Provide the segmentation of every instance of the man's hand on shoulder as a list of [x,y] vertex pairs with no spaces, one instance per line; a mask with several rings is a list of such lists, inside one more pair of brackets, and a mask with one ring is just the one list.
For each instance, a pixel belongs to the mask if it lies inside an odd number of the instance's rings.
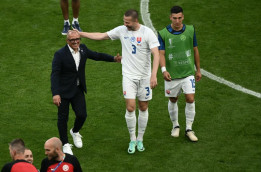
[[114,57],[114,61],[120,63],[122,58],[123,57],[119,55],[119,52],[116,57],[115,55]]

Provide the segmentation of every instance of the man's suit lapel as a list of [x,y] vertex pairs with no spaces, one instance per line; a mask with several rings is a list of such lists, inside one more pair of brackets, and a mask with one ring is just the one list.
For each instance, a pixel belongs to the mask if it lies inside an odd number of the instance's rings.
[[68,62],[73,65],[73,66],[76,71],[76,65],[73,57],[71,52],[70,51],[69,47],[68,46],[67,44],[65,47],[66,60],[67,58],[68,60]]
[[79,68],[82,67],[83,63],[84,63],[84,59],[82,58],[86,58],[84,56],[84,52],[85,54],[83,47],[80,45],[79,49],[80,47],[80,52],[79,50],[80,54],[80,59]]

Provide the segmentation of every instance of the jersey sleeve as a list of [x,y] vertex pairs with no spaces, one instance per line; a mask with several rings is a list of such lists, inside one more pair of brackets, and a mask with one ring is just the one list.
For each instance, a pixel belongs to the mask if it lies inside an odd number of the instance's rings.
[[193,47],[197,47],[198,46],[196,36],[195,27],[193,26],[194,27],[194,31],[193,42]]
[[158,40],[155,34],[151,29],[147,29],[148,31],[147,37],[150,50],[151,49],[157,47],[160,45]]
[[120,38],[120,33],[123,28],[123,26],[119,26],[115,28],[107,32],[107,33],[111,40],[115,40]]

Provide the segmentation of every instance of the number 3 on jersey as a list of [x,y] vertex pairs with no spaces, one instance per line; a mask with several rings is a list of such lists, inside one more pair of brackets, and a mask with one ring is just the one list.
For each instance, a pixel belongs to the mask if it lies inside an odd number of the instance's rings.
[[149,87],[145,87],[145,90],[147,90],[146,96],[149,96],[150,95],[150,91]]
[[136,46],[134,45],[132,45],[133,49],[132,54],[136,54]]

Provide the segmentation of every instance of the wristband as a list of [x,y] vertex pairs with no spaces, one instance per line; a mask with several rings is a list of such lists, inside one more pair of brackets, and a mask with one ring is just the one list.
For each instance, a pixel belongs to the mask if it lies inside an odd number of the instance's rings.
[[166,71],[166,67],[165,66],[161,67],[162,74],[163,73]]

